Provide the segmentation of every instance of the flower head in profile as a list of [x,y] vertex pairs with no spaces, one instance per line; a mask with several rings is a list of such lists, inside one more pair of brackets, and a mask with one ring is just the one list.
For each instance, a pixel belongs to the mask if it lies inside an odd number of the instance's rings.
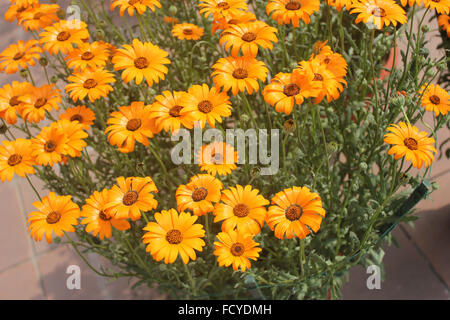
[[318,12],[320,9],[320,0],[269,0],[269,1],[266,7],[266,12],[269,16],[272,12],[272,19],[277,21],[279,25],[287,24],[291,24],[295,27],[299,27],[299,21],[302,20],[307,24],[311,23],[310,22],[310,17],[314,12]]
[[296,187],[294,186],[277,193],[272,199],[272,204],[269,208],[266,221],[270,228],[275,231],[275,238],[283,239],[285,235],[288,240],[297,237],[303,240],[310,232],[309,228],[314,232],[319,231],[322,220],[325,216],[325,211],[323,208],[321,198],[317,193],[311,192],[309,188],[305,187]]
[[397,4],[394,0],[357,0],[352,3],[350,13],[353,14],[355,13],[359,15],[356,18],[355,23],[360,23],[360,22],[373,24],[377,29],[381,29],[385,26],[389,26],[391,23],[394,27],[398,23],[403,24],[407,22],[407,17],[405,12],[402,7]]
[[122,177],[117,177],[117,183],[109,192],[109,202],[106,209],[110,210],[111,215],[118,219],[129,218],[135,221],[141,218],[141,211],[146,212],[155,209],[158,203],[154,198],[153,192],[154,193],[158,192],[156,186],[150,177],[130,177],[126,178]]
[[450,12],[450,0],[422,0],[425,7],[430,9],[431,10],[435,9],[437,13],[442,14],[449,14]]
[[72,50],[69,53],[66,57],[68,67],[77,71],[81,71],[87,68],[95,69],[98,68],[102,69],[108,61],[110,53],[108,46],[104,43],[96,41],[92,43],[82,43]]
[[212,176],[207,174],[198,174],[190,179],[189,183],[185,185],[181,185],[177,188],[176,193],[177,208],[179,212],[190,210],[194,215],[201,216],[213,211],[214,205],[219,201],[221,196],[222,184],[219,180]]
[[108,126],[105,131],[108,135],[108,139],[111,144],[119,147],[119,152],[128,153],[133,151],[135,147],[135,140],[146,146],[149,144],[148,138],[152,138],[155,131],[154,119],[153,121],[150,117],[150,112],[149,107],[145,106],[144,102],[132,102],[130,106],[125,106],[119,107],[119,111],[111,113],[111,117],[107,121]]
[[130,16],[134,16],[135,9],[140,16],[149,8],[151,11],[155,11],[155,8],[161,8],[160,0],[111,0],[111,11],[114,11],[115,7],[119,7],[120,16],[123,16],[126,10]]
[[201,127],[204,128],[207,122],[212,128],[215,128],[215,121],[222,123],[222,117],[227,117],[231,116],[231,111],[232,107],[228,95],[224,92],[222,92],[216,87],[209,88],[207,84],[200,85],[195,85],[190,88],[189,89],[185,98],[185,111],[192,111],[195,115],[195,120],[201,122]]
[[174,36],[180,40],[199,40],[204,34],[204,29],[194,24],[188,23],[183,23],[179,24],[175,24],[172,29],[172,31],[171,31]]
[[164,65],[169,64],[171,60],[167,59],[168,52],[149,42],[142,43],[139,39],[134,39],[131,45],[127,44],[123,45],[123,48],[117,49],[112,59],[115,70],[122,70],[122,78],[126,84],[134,79],[138,85],[145,79],[148,85],[151,86],[155,83],[159,83],[160,80],[164,80],[165,76],[168,72],[168,68]]
[[73,49],[74,45],[81,45],[83,41],[89,38],[89,34],[86,23],[79,20],[74,19],[69,21],[65,20],[61,20],[48,27],[44,28],[44,31],[40,33],[40,42],[43,46],[43,48],[51,54],[55,55],[59,53],[66,54]]
[[15,173],[16,174],[21,177],[24,177],[28,174],[34,174],[35,171],[33,165],[35,165],[34,157],[31,154],[31,140],[20,138],[13,141],[4,140],[0,146],[0,181],[3,182],[6,180],[11,181]]
[[255,15],[254,13],[240,10],[239,11],[232,15],[228,17],[217,17],[219,18],[213,20],[211,29],[211,33],[213,34],[217,32],[217,30],[224,30],[232,26],[232,25],[236,25],[242,23],[244,23],[253,22],[257,20]]
[[36,6],[38,0],[35,0],[33,4],[28,4],[18,5],[17,3],[10,1],[11,2],[8,7],[4,15],[5,20],[9,22],[13,22],[15,20],[19,21],[23,13],[31,9]]
[[412,166],[419,169],[423,166],[428,168],[433,160],[434,162],[434,153],[437,152],[434,146],[435,140],[430,137],[429,138],[427,133],[423,131],[419,131],[417,127],[405,122],[400,122],[399,125],[393,124],[386,129],[390,132],[384,135],[384,142],[393,145],[389,150],[388,154],[393,155],[396,160],[405,157],[405,160],[412,162]]
[[430,85],[425,84],[418,93],[422,94],[421,105],[428,111],[433,111],[437,117],[439,114],[446,115],[450,110],[450,94],[445,90],[439,86],[439,84],[433,85],[435,84],[428,84]]
[[94,111],[92,109],[85,107],[87,106],[82,105],[82,106],[71,107],[71,108],[66,109],[64,113],[60,114],[59,119],[61,120],[65,119],[71,121],[76,121],[83,125],[83,130],[88,130],[93,123],[96,118]]
[[225,49],[228,50],[231,48],[231,56],[237,57],[239,52],[241,51],[243,56],[247,56],[256,57],[258,52],[258,47],[273,50],[273,43],[279,42],[278,41],[276,34],[278,30],[261,21],[254,21],[254,22],[234,24],[230,25],[221,35],[220,42],[221,45],[225,44]]
[[201,0],[198,6],[200,9],[199,13],[204,15],[207,19],[211,14],[216,20],[222,17],[227,18],[237,14],[242,11],[247,12],[248,8],[247,2],[244,0]]
[[25,41],[19,40],[17,44],[12,44],[2,52],[0,54],[0,72],[4,72],[8,74],[12,74],[17,72],[19,68],[26,69],[30,66],[34,66],[36,62],[35,60],[39,59],[42,52],[42,48],[38,46],[38,41],[34,40]]
[[53,231],[58,237],[63,237],[65,232],[75,232],[74,226],[78,224],[78,219],[80,215],[80,209],[71,199],[71,195],[65,196],[57,196],[54,192],[50,192],[48,196],[43,197],[41,201],[37,201],[33,203],[34,207],[38,210],[29,213],[27,221],[29,225],[28,229],[32,238],[36,241],[41,241],[44,235],[48,243],[52,243],[52,237]]
[[349,10],[352,2],[352,0],[329,0],[327,1],[328,5],[329,5],[336,8],[336,10],[340,12],[345,6],[346,11],[347,10]]
[[22,82],[14,81],[10,84],[7,84],[0,88],[0,118],[5,120],[9,124],[15,124],[17,121],[17,114],[21,109],[24,104],[25,100],[33,88],[32,84],[27,82]]
[[56,4],[41,4],[37,6],[33,6],[22,12],[18,18],[18,23],[22,25],[23,29],[26,31],[39,31],[46,27],[50,26],[55,22],[59,20],[57,13],[60,9],[60,6]]
[[220,175],[227,175],[237,168],[236,163],[238,160],[238,155],[234,148],[224,142],[219,142],[215,141],[207,145],[203,145],[196,158],[196,163],[198,163],[201,171],[205,171],[209,174],[213,176]]
[[244,187],[240,185],[236,185],[236,187],[231,187],[222,192],[221,202],[215,205],[213,213],[215,216],[214,222],[218,222],[223,221],[222,226],[222,231],[234,230],[236,228],[242,232],[249,233],[254,235],[259,233],[264,223],[267,212],[265,206],[269,204],[269,201],[260,194],[258,189],[254,189],[249,184]]
[[113,74],[106,70],[100,69],[86,69],[80,72],[76,72],[67,78],[69,84],[65,86],[65,91],[68,92],[73,101],[76,102],[85,98],[88,97],[91,102],[93,102],[103,97],[106,97],[114,88],[110,85],[116,81]]
[[445,14],[441,14],[438,18],[438,23],[439,27],[447,33],[447,37],[449,37],[450,39],[450,16]]
[[102,240],[105,238],[110,238],[112,235],[112,227],[118,230],[127,230],[131,227],[129,222],[125,219],[118,219],[109,213],[110,210],[105,209],[109,201],[109,192],[105,189],[100,192],[96,191],[86,200],[86,204],[81,208],[81,216],[85,218],[81,222],[81,224],[86,224],[85,232],[91,232],[94,236],[98,236]]
[[175,209],[170,209],[155,213],[154,217],[156,222],[149,222],[143,230],[147,232],[143,236],[143,243],[147,244],[146,251],[150,253],[155,261],[159,261],[164,260],[164,263],[169,264],[174,263],[179,255],[185,265],[191,260],[196,260],[196,251],[202,251],[205,244],[203,240],[205,233],[202,225],[196,222],[199,217],[183,212],[178,213]]
[[26,96],[22,99],[23,103],[19,110],[21,117],[26,121],[33,123],[37,123],[45,119],[46,112],[49,112],[53,110],[59,110],[59,104],[61,101],[61,97],[60,90],[56,88],[54,84],[46,85],[40,87],[34,87],[30,90],[30,94]]
[[211,67],[215,70],[212,74],[214,84],[218,87],[222,87],[225,92],[231,89],[233,95],[237,95],[238,93],[247,91],[250,94],[259,90],[259,85],[258,80],[265,81],[268,73],[268,69],[264,63],[252,57],[247,57],[231,57],[221,58]]
[[219,266],[228,266],[232,265],[234,271],[236,271],[240,268],[243,273],[247,270],[251,268],[251,264],[250,259],[256,261],[259,256],[259,254],[262,250],[259,246],[259,244],[253,240],[253,234],[242,232],[238,230],[229,230],[225,232],[220,232],[217,236],[218,241],[214,241],[215,249],[214,254],[219,258],[217,258]]

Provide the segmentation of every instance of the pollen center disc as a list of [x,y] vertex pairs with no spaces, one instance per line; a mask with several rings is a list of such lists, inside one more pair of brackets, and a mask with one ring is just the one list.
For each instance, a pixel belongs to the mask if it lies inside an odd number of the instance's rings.
[[296,204],[292,204],[294,205],[290,205],[285,211],[285,217],[290,221],[295,221],[300,219],[303,213],[303,209],[298,205]]
[[66,31],[64,31],[60,32],[57,36],[57,40],[60,41],[65,41],[69,39],[70,37],[70,33]]
[[17,154],[14,154],[9,157],[7,162],[9,166],[14,166],[19,164],[22,160],[22,156]]
[[242,243],[236,242],[238,243],[234,243],[230,249],[231,253],[235,256],[240,256],[244,253],[245,249],[244,245]]
[[295,84],[289,84],[285,86],[283,92],[286,96],[294,96],[298,94],[300,92],[300,88]]
[[129,206],[130,206],[137,202],[138,198],[138,193],[135,191],[129,191],[123,196],[123,200],[122,201],[124,205]]
[[136,68],[141,69],[147,68],[149,64],[148,60],[144,57],[140,57],[134,60],[134,64]]
[[248,32],[246,33],[242,36],[242,40],[247,41],[245,42],[250,42],[254,41],[257,37],[258,36],[254,33],[252,32]]
[[141,126],[142,122],[140,119],[130,119],[127,124],[126,127],[126,129],[130,131],[134,131],[138,130]]
[[404,141],[405,146],[409,148],[411,150],[417,150],[418,148],[418,143],[416,139],[412,138],[406,138]]
[[176,229],[171,229],[173,230],[168,231],[166,235],[166,240],[171,244],[178,244],[182,242],[183,238],[182,232]]
[[46,222],[49,224],[54,224],[58,222],[61,218],[61,214],[57,211],[52,211],[54,212],[49,213],[46,218]]
[[235,70],[232,75],[233,75],[234,78],[239,79],[243,79],[248,77],[248,71],[242,68],[239,68]]
[[244,204],[237,204],[233,209],[233,211],[234,215],[241,218],[244,217],[248,216],[248,215],[250,212],[250,210],[248,206]]
[[293,0],[295,1],[291,1],[286,4],[285,7],[288,10],[293,10],[291,11],[298,10],[301,8],[301,4],[300,2]]
[[87,89],[91,89],[97,86],[97,82],[93,79],[88,79],[84,82],[83,87]]
[[440,98],[438,96],[434,95],[429,98],[430,102],[436,105],[440,104]]

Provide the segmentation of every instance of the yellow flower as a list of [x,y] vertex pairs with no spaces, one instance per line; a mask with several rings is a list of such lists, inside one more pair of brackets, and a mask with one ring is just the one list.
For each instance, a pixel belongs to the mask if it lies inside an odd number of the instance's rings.
[[19,16],[18,21],[22,26],[25,31],[31,30],[38,31],[53,24],[55,22],[59,20],[57,13],[60,9],[60,6],[56,4],[41,4],[38,6],[32,7],[26,10]]
[[391,132],[386,134],[383,142],[394,145],[389,149],[388,154],[395,154],[394,158],[397,160],[404,156],[407,161],[412,161],[412,166],[419,169],[423,166],[428,167],[434,159],[434,154],[436,150],[434,146],[435,140],[430,137],[429,138],[427,133],[423,131],[419,132],[418,128],[409,124],[400,121],[399,125],[393,124],[386,129]]
[[299,27],[299,20],[302,19],[306,24],[310,24],[310,17],[314,12],[318,12],[320,9],[320,0],[270,0],[266,7],[266,12],[269,16],[272,12],[272,19],[276,20],[280,25],[291,23],[294,27]]
[[449,14],[450,12],[450,0],[423,0],[424,6],[432,10],[435,9],[437,13],[442,14]]
[[285,234],[287,239],[291,239],[295,237],[302,239],[306,237],[310,232],[308,228],[315,232],[319,231],[322,220],[325,216],[325,211],[322,206],[322,202],[320,197],[317,193],[311,192],[309,188],[305,187],[296,187],[294,186],[277,193],[272,199],[273,206],[270,205],[267,216],[267,223],[272,230],[275,230],[275,238],[283,239]]
[[15,173],[19,176],[24,177],[28,174],[34,174],[35,171],[33,167],[35,163],[34,159],[30,152],[31,148],[31,142],[32,141],[20,138],[14,141],[10,141],[4,140],[0,146],[0,181],[3,182],[6,180],[11,181]]
[[195,223],[199,217],[183,212],[178,214],[176,210],[171,209],[167,211],[163,210],[154,214],[156,222],[149,222],[143,230],[147,231],[143,237],[143,243],[147,244],[146,251],[150,253],[155,261],[160,261],[164,259],[165,264],[174,263],[179,254],[184,264],[188,263],[190,259],[196,261],[196,250],[201,252],[206,243],[201,239],[206,234],[201,224]]
[[59,53],[66,54],[73,49],[73,45],[81,45],[85,39],[89,39],[89,34],[86,23],[75,19],[69,21],[61,20],[48,27],[44,28],[44,31],[40,33],[40,43],[43,44],[43,48],[51,54],[55,55]]
[[95,119],[96,119],[95,114],[93,110],[84,106],[76,106],[78,107],[74,107],[66,109],[65,113],[61,114],[59,117],[60,121],[61,120],[65,119],[71,121],[76,121],[82,124],[84,130],[88,130],[91,125],[93,124]]
[[161,3],[157,0],[111,0],[111,11],[115,11],[113,10],[117,7],[121,8],[120,9],[120,16],[124,16],[123,15],[126,9],[130,16],[133,16],[135,10],[141,15],[146,11],[147,7],[154,11],[155,11],[155,7],[161,8]]
[[355,23],[363,22],[366,23],[371,23],[377,27],[377,29],[382,29],[384,25],[389,26],[391,23],[394,27],[398,23],[403,24],[407,22],[407,17],[405,12],[402,7],[396,4],[394,0],[357,0],[352,3],[350,14],[358,13]]
[[236,271],[240,268],[243,273],[245,270],[251,268],[251,264],[249,258],[256,261],[259,256],[259,252],[263,249],[260,248],[258,243],[254,241],[251,234],[233,230],[228,230],[230,231],[218,233],[217,237],[219,241],[214,242],[215,248],[214,254],[218,257],[217,259],[220,266],[228,266],[232,265],[234,271]]
[[87,68],[91,68],[94,69],[99,68],[103,68],[106,64],[109,58],[110,53],[106,44],[97,41],[92,43],[82,43],[76,48],[69,52],[65,59],[67,60],[67,64],[69,68],[82,71]]
[[222,87],[225,92],[231,89],[233,94],[236,95],[240,92],[245,92],[246,89],[249,94],[259,91],[259,85],[258,80],[265,81],[267,76],[268,70],[264,62],[258,60],[252,57],[227,57],[225,58],[221,58],[211,67],[215,70],[212,74],[214,84],[218,87]]
[[91,102],[93,102],[102,97],[106,97],[113,89],[110,84],[115,82],[114,75],[106,70],[100,69],[86,69],[80,72],[76,72],[72,75],[67,78],[70,83],[65,87],[65,92],[70,92],[70,96],[73,100],[75,102],[82,100],[87,96]]
[[61,97],[59,89],[55,88],[54,84],[49,85],[45,85],[39,88],[34,87],[30,90],[30,94],[26,96],[22,99],[23,103],[19,110],[21,117],[26,121],[34,123],[40,122],[41,120],[45,119],[46,112],[50,112],[52,110],[58,110],[60,105],[58,105],[61,101]]
[[253,22],[257,20],[255,15],[253,13],[240,10],[238,12],[226,18],[224,17],[217,17],[219,18],[213,20],[212,24],[211,33],[213,34],[218,30],[224,30],[234,25],[242,23]]
[[213,213],[215,216],[214,222],[218,222],[223,221],[222,226],[222,231],[234,230],[236,227],[240,232],[249,233],[254,235],[259,233],[264,223],[266,216],[266,210],[265,206],[269,204],[269,201],[259,194],[259,189],[254,189],[249,184],[244,187],[240,185],[236,185],[236,187],[232,187],[222,192],[221,202],[215,205]]
[[340,12],[345,6],[346,10],[349,10],[350,6],[351,6],[352,0],[327,0],[328,4],[329,5],[334,7]]
[[6,49],[0,53],[0,72],[5,72],[8,74],[12,74],[17,72],[19,68],[26,69],[30,66],[34,66],[36,62],[35,60],[40,59],[40,54],[44,51],[38,46],[38,42],[34,40],[25,41],[19,40],[17,44],[12,44]]
[[30,83],[26,82],[21,82],[13,81],[12,84],[7,84],[0,89],[0,118],[5,119],[8,124],[15,124],[17,121],[17,113],[22,107],[26,98],[33,87]]
[[450,111],[450,96],[448,92],[440,87],[438,84],[434,85],[429,83],[429,85],[425,84],[418,93],[423,94],[421,101],[423,107],[428,111],[434,111],[436,116],[440,114],[445,115]]
[[40,132],[36,137],[31,140],[32,142],[31,148],[32,156],[34,156],[37,164],[42,165],[48,165],[53,166],[53,164],[57,163],[62,161],[62,155],[65,155],[66,153],[68,138],[66,133],[60,128],[54,125],[49,127],[43,127]]
[[52,123],[50,127],[54,127],[59,129],[66,134],[67,140],[65,143],[66,147],[63,153],[64,155],[68,155],[71,157],[77,157],[81,156],[81,152],[83,148],[87,146],[87,143],[83,140],[88,137],[88,134],[83,130],[84,126],[82,124],[64,119]]
[[228,18],[234,15],[238,14],[242,11],[248,11],[248,6],[245,0],[201,0],[198,6],[202,9],[198,12],[203,15],[207,18],[212,14],[215,20],[222,17]]
[[64,232],[75,232],[75,228],[73,226],[78,224],[77,218],[80,216],[80,208],[71,200],[71,196],[57,196],[54,192],[50,192],[48,196],[44,197],[41,201],[34,202],[33,205],[38,209],[29,214],[27,222],[29,225],[30,236],[36,241],[41,241],[44,235],[48,243],[52,243],[52,232],[53,232],[60,237],[64,236]]
[[181,40],[199,40],[204,34],[204,29],[193,24],[189,23],[182,23],[180,24],[175,24],[172,29],[172,34],[177,38]]
[[115,70],[124,70],[122,73],[122,78],[126,84],[127,83],[134,79],[138,86],[144,78],[148,85],[152,86],[154,82],[158,84],[160,79],[164,80],[165,76],[168,72],[168,70],[165,64],[170,64],[170,60],[166,58],[169,53],[163,50],[149,42],[142,43],[139,39],[134,39],[132,45],[125,44],[122,49],[117,49],[112,60]]

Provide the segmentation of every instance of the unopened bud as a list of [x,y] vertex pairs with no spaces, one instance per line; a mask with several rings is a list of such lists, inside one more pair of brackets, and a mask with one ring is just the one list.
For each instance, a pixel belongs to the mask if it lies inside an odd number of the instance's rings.
[[8,129],[6,125],[4,124],[0,124],[0,134],[2,134],[6,133],[7,129]]
[[168,10],[169,15],[174,16],[175,16],[175,13],[176,15],[178,9],[177,8],[176,6],[172,5],[171,5]]
[[294,131],[296,127],[296,124],[294,120],[293,119],[289,119],[284,122],[284,130],[288,133],[290,133]]
[[50,81],[53,83],[57,83],[58,81],[58,77],[54,75],[54,76],[51,77]]
[[39,64],[44,67],[46,67],[48,64],[48,59],[45,57],[41,57],[39,60]]
[[21,69],[20,72],[20,76],[26,79],[27,77],[28,79],[28,70],[26,69]]

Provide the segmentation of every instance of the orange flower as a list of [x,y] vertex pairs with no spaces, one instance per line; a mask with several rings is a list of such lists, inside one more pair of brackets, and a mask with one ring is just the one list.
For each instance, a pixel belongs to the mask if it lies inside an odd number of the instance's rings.
[[54,127],[59,129],[64,132],[67,138],[65,145],[65,149],[63,152],[64,155],[68,155],[71,157],[79,157],[83,148],[87,146],[87,143],[83,139],[87,138],[88,134],[83,130],[83,125],[79,123],[63,119],[52,123],[50,127]]
[[39,88],[33,87],[29,95],[23,98],[23,105],[19,108],[19,112],[22,118],[26,121],[37,123],[44,119],[46,112],[50,112],[52,109],[59,110],[59,105],[58,105],[61,101],[61,97],[59,89],[55,88],[54,84],[50,85],[45,85]]
[[352,1],[353,0],[327,0],[328,4],[329,5],[334,7],[340,12],[345,6],[346,10],[349,10],[352,2]]
[[99,68],[103,68],[106,64],[109,58],[110,53],[108,48],[105,43],[97,42],[90,43],[82,43],[76,48],[69,52],[65,59],[67,60],[67,64],[69,68],[82,71],[87,68],[91,68],[94,69]]
[[27,82],[21,82],[13,81],[11,85],[7,84],[0,89],[0,118],[5,119],[8,124],[15,124],[17,121],[17,112],[20,110],[24,103],[24,101],[28,94],[32,90],[33,86]]
[[375,25],[377,29],[382,29],[384,25],[389,26],[391,23],[394,27],[397,23],[403,24],[407,22],[407,17],[405,12],[402,7],[397,4],[394,0],[366,0],[362,1],[358,0],[352,3],[350,13],[357,13],[358,15],[354,23],[364,22],[362,23],[371,23]]
[[48,165],[53,166],[53,164],[57,163],[62,161],[62,156],[66,154],[66,151],[68,139],[67,134],[58,127],[54,125],[49,127],[43,127],[40,132],[36,137],[32,139],[31,151],[32,155],[35,159],[36,163],[40,165]]
[[38,42],[35,40],[30,40],[26,42],[19,40],[17,44],[12,44],[0,54],[0,71],[9,74],[15,73],[20,69],[18,68],[26,69],[30,66],[34,66],[36,62],[35,60],[40,59],[40,54],[44,51],[38,46]]
[[193,212],[194,215],[201,216],[213,211],[213,204],[219,201],[221,196],[222,183],[219,180],[212,176],[207,174],[200,174],[191,178],[187,185],[181,185],[177,188],[176,193],[177,208],[180,212],[188,210]]
[[111,11],[115,11],[113,10],[117,7],[121,8],[120,9],[120,16],[124,16],[123,15],[126,10],[130,16],[133,16],[135,10],[141,15],[146,11],[147,7],[154,11],[155,11],[155,7],[161,8],[161,3],[157,0],[111,0]]
[[84,106],[80,106],[69,108],[67,109],[65,113],[61,114],[59,117],[60,120],[66,119],[67,120],[73,121],[77,121],[83,125],[83,130],[88,130],[91,125],[93,124],[95,119],[96,119],[95,114],[92,109],[88,108],[87,107],[83,105]]
[[108,126],[105,131],[108,135],[108,139],[111,144],[119,147],[119,151],[124,153],[133,152],[135,145],[135,140],[146,146],[149,145],[148,137],[149,138],[153,137],[153,131],[155,131],[154,121],[150,117],[150,109],[144,105],[144,102],[132,102],[131,106],[123,106],[119,108],[119,111],[111,113],[111,118],[109,118],[107,122]]
[[317,193],[311,192],[309,188],[305,187],[296,187],[294,186],[277,193],[272,199],[273,206],[269,208],[267,216],[267,223],[272,230],[275,230],[275,237],[282,239],[285,234],[287,239],[291,239],[295,237],[302,239],[306,237],[310,232],[308,228],[315,232],[319,231],[323,217],[325,217],[325,211],[322,206],[322,202],[320,197]]
[[18,21],[22,26],[25,31],[31,30],[34,31],[38,31],[53,24],[55,22],[59,20],[57,13],[60,9],[60,6],[56,4],[40,4],[39,6],[33,7],[26,10],[19,16]]
[[60,237],[64,236],[64,232],[75,232],[75,228],[73,226],[79,224],[77,219],[80,215],[80,208],[71,200],[71,196],[57,196],[54,192],[50,192],[48,196],[41,199],[43,200],[32,203],[38,210],[30,213],[27,220],[29,227],[30,236],[36,241],[41,241],[44,235],[48,243],[52,243],[52,232],[53,232]]
[[232,94],[237,96],[238,92],[245,92],[246,89],[249,94],[259,91],[259,85],[258,80],[265,81],[267,76],[268,70],[264,62],[258,60],[252,57],[228,57],[224,58],[220,58],[212,67],[214,71],[211,76],[214,77],[213,81],[217,87],[223,87],[224,92],[232,89]]
[[447,37],[450,37],[450,16],[444,14],[440,14],[438,18],[438,24],[442,30],[443,30],[447,33]]
[[207,19],[211,14],[216,19],[223,17],[228,18],[234,15],[238,14],[242,11],[248,11],[248,6],[245,0],[201,0],[198,6],[202,9],[198,12],[204,15]]
[[266,210],[265,206],[269,204],[269,201],[259,194],[259,189],[254,189],[249,184],[244,187],[240,185],[236,185],[236,187],[232,187],[222,192],[221,202],[215,205],[213,213],[215,217],[214,222],[218,222],[223,221],[222,226],[222,230],[223,232],[236,229],[244,233],[249,233],[254,235],[259,233],[264,223],[266,216]]
[[423,94],[421,101],[421,105],[428,111],[434,111],[436,116],[440,114],[445,115],[450,111],[450,95],[447,91],[442,88],[437,84],[436,85],[430,84],[429,85],[425,84],[418,93]]
[[118,219],[126,218],[130,218],[135,221],[141,218],[141,211],[147,212],[156,208],[158,203],[154,198],[153,192],[158,192],[153,180],[149,177],[142,178],[138,177],[129,177],[125,179],[124,177],[117,177],[117,183],[109,192],[109,202],[106,206],[106,209],[111,210],[111,215]]
[[15,20],[15,19],[19,20],[22,14],[28,9],[32,8],[34,6],[27,5],[29,4],[22,6],[17,5],[17,3],[11,3],[8,8],[8,9],[5,13],[4,17],[6,21],[11,22]]
[[177,24],[173,26],[172,30],[172,34],[177,38],[181,40],[197,40],[201,38],[204,34],[204,29],[193,24],[189,23],[180,23],[182,24]]
[[3,182],[6,180],[11,181],[15,173],[19,176],[24,177],[28,174],[34,174],[35,171],[33,167],[35,164],[34,158],[31,155],[30,148],[31,150],[31,142],[32,141],[20,138],[14,141],[3,141],[0,147],[0,181]]
[[110,84],[115,82],[114,75],[106,70],[100,69],[86,69],[80,72],[76,72],[72,75],[66,79],[71,82],[65,88],[66,92],[70,92],[70,96],[75,103],[79,100],[83,100],[87,95],[92,103],[93,102],[102,97],[106,97],[113,89]]
[[85,231],[90,232],[95,236],[99,236],[100,240],[112,237],[112,227],[122,231],[125,230],[130,229],[130,223],[125,219],[118,219],[110,215],[106,207],[109,201],[109,191],[106,189],[100,192],[96,191],[86,200],[86,204],[82,207],[81,216],[86,218],[81,221],[81,224],[87,224]]
[[229,145],[224,142],[214,142],[207,145],[203,145],[200,151],[197,156],[196,161],[199,165],[201,171],[205,171],[211,175],[216,176],[216,174],[223,175],[231,174],[231,171],[237,169],[236,163],[238,159],[237,151],[235,151],[233,147]]
[[295,27],[299,27],[299,20],[302,19],[306,24],[310,24],[310,17],[314,12],[318,12],[320,9],[320,0],[270,0],[266,7],[266,12],[269,16],[272,12],[272,19],[276,20],[281,25],[291,23]]
[[424,6],[432,10],[435,9],[437,13],[442,14],[449,14],[450,12],[450,0],[423,0]]
[[253,22],[257,20],[255,15],[253,13],[240,10],[237,13],[232,15],[227,18],[223,17],[217,17],[219,18],[213,20],[211,33],[213,34],[218,30],[224,30],[232,26],[232,25],[236,25],[242,23]]
[[163,20],[165,23],[170,24],[175,24],[179,23],[179,20],[177,18],[173,17],[164,17]]
[[61,20],[48,27],[44,28],[44,31],[40,33],[40,43],[43,44],[43,48],[51,54],[57,54],[60,52],[66,54],[73,49],[73,45],[81,45],[85,39],[89,39],[89,34],[86,23],[75,19],[69,21]]
[[134,39],[132,45],[125,44],[122,49],[116,51],[112,60],[115,70],[124,70],[122,73],[122,78],[126,84],[127,83],[134,79],[136,84],[140,84],[144,78],[148,85],[152,86],[154,82],[159,83],[160,79],[164,80],[165,76],[168,72],[168,70],[165,64],[169,64],[170,60],[166,58],[169,53],[163,50],[149,42],[142,43],[139,39]]

